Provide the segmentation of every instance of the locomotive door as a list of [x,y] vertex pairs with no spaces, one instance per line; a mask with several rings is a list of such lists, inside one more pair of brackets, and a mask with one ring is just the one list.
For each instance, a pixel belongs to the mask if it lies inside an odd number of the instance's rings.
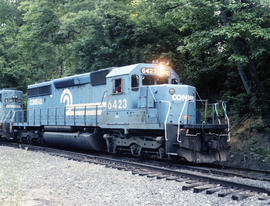
[[125,79],[122,77],[115,77],[117,78],[113,78],[111,84],[112,88],[110,93],[107,99],[107,103],[106,120],[105,120],[107,124],[112,125],[119,125],[128,124],[127,112],[128,106],[128,101],[126,91],[127,91],[125,83]]

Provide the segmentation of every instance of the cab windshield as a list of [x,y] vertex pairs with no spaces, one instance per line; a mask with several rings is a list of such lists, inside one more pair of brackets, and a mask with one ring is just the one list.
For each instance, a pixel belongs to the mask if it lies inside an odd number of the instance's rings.
[[168,77],[161,77],[153,75],[143,75],[142,78],[142,84],[145,85],[153,85],[164,84],[168,84]]

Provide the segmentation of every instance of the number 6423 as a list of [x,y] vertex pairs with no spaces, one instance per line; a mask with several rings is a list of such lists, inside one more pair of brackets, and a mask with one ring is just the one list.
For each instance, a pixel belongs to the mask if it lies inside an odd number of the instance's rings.
[[127,99],[119,99],[117,100],[109,100],[108,103],[108,108],[109,110],[114,109],[126,109],[127,107]]

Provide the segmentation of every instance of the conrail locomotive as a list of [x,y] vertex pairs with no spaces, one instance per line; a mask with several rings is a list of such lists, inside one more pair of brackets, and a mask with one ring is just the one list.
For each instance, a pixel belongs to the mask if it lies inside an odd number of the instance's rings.
[[[127,66],[107,68],[92,72],[52,80],[28,86],[27,111],[22,110],[23,95],[21,91],[10,89],[4,89],[0,91],[0,135],[4,139],[32,144],[42,144],[75,148],[113,153],[127,154],[137,156],[146,156],[164,159],[182,159],[192,162],[201,163],[219,161],[225,161],[228,148],[229,134],[229,119],[226,112],[226,105],[223,101],[215,104],[208,104],[202,100],[196,100],[196,89],[192,86],[181,84],[179,77],[170,66],[159,64],[149,64],[142,63]],[[212,110],[212,120],[209,124],[207,119],[201,120],[201,112],[207,114],[209,105]],[[195,110],[198,101],[205,105],[205,110],[200,112]],[[220,108],[223,109],[223,121],[219,114]]]

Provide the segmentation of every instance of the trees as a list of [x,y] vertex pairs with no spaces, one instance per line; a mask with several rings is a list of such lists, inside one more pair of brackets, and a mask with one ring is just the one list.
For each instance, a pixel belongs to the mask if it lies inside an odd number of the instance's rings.
[[181,76],[182,82],[195,85],[202,97],[210,99],[223,99],[229,101],[232,110],[239,116],[247,112],[251,112],[262,115],[269,110],[270,78],[269,63],[270,30],[270,9],[267,1],[233,0],[216,1],[210,0],[153,0],[149,1],[141,0],[83,0],[79,1],[69,0],[50,1],[46,0],[24,0],[13,2],[6,0],[0,0],[0,73],[2,87],[15,86],[21,89],[25,89],[27,84],[71,74],[85,72],[112,66],[119,66],[141,62],[151,62],[158,59],[169,62]]
[[48,79],[55,75],[55,71],[57,71],[59,55],[57,51],[57,47],[55,43],[56,39],[56,34],[58,30],[59,26],[58,18],[54,9],[55,5],[53,2],[45,0],[37,1],[23,1],[19,8],[23,13],[23,23],[20,27],[17,38],[18,42],[18,46],[24,61],[27,64],[29,76],[32,80],[37,81],[41,79]]
[[[128,63],[130,60],[129,52],[130,42],[130,35],[132,31],[133,24],[129,21],[128,14],[124,7],[126,6],[120,3],[122,2],[110,1],[98,1],[88,0],[72,5],[73,10],[62,17],[61,35],[66,39],[70,54],[71,54],[69,61],[70,68],[69,69],[69,73],[85,72],[111,66],[123,65]],[[87,2],[86,7],[81,7]]]
[[[178,50],[186,57],[184,61],[187,69],[187,78],[191,77],[191,81],[196,81],[206,97],[208,96],[209,91],[203,91],[206,88],[211,91],[210,96],[215,95],[219,91],[223,91],[223,95],[217,95],[231,101],[231,103],[237,105],[241,102],[249,101],[248,107],[243,112],[253,111],[255,113],[262,115],[268,110],[258,110],[267,101],[266,97],[269,93],[266,88],[269,75],[269,60],[267,60],[270,55],[269,50],[269,6],[264,5],[259,1],[233,1],[229,0],[225,1],[214,1],[206,0],[202,1],[196,0],[192,0],[183,5],[179,11],[180,22],[182,22],[180,29],[182,37]],[[208,76],[206,82],[201,78]],[[213,79],[208,77],[213,75]],[[242,80],[243,84],[238,84]],[[217,92],[213,89],[218,88]],[[240,108],[234,108],[236,111]],[[240,76],[236,75],[238,72]]]
[[16,40],[19,27],[22,23],[21,18],[21,12],[17,9],[20,2],[14,3],[9,2],[11,1],[5,0],[1,0],[0,3],[0,85],[3,89],[3,87],[17,87],[21,89],[25,88],[24,74],[25,72],[24,67],[20,67],[21,62],[20,57],[20,53],[18,52],[18,48]]

